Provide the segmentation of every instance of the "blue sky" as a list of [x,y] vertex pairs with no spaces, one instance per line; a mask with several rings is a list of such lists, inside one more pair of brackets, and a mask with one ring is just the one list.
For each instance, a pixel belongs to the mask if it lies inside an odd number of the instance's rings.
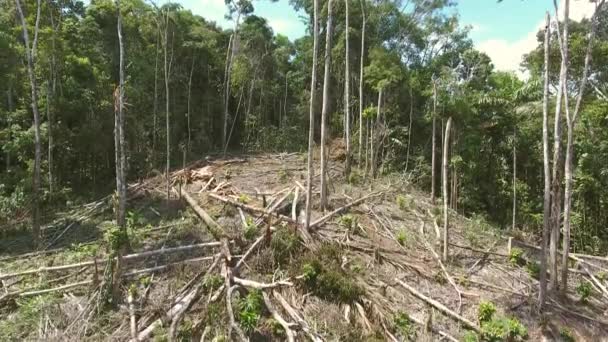
[[[553,16],[553,0],[505,0],[498,4],[496,0],[459,0],[455,10],[459,13],[462,24],[472,26],[471,36],[477,48],[486,53],[491,57],[497,69],[517,71],[523,54],[528,52],[536,46],[536,33],[543,25],[545,12],[549,9]],[[288,0],[280,0],[274,3],[267,0],[254,0],[255,15],[266,18],[274,31],[286,35],[292,40],[302,36],[305,32],[305,26],[302,19],[303,13],[297,13],[289,4]],[[226,7],[223,0],[175,0],[194,13],[216,22],[223,27],[231,27],[233,24],[225,19]],[[585,16],[589,17],[594,7],[586,0],[571,0],[571,18],[578,20]],[[563,1],[559,0],[560,8]]]

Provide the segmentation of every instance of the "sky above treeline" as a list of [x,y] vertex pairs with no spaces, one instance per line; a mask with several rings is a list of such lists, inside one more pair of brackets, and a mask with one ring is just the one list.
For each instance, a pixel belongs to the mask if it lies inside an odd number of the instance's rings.
[[[469,25],[471,29],[470,35],[478,49],[489,55],[497,69],[517,72],[523,55],[531,50],[537,45],[536,34],[543,25],[545,12],[549,11],[554,15],[553,0],[505,0],[499,3],[495,0],[459,0],[457,6],[450,10],[457,12],[463,25]],[[281,0],[274,2],[267,0],[255,0],[254,5],[254,14],[265,18],[276,33],[280,33],[294,40],[305,34],[305,17],[303,12],[296,12],[287,0]],[[232,27],[233,23],[225,18],[226,8],[224,0],[174,0],[193,12],[217,23],[224,28]],[[570,18],[577,20],[590,16],[595,6],[587,0],[571,0]],[[559,0],[560,8],[564,0]]]

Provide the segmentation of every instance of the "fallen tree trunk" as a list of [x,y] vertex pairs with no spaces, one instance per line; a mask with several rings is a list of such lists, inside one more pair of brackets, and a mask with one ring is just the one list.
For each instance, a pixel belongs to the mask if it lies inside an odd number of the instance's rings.
[[442,304],[424,295],[398,278],[395,278],[395,281],[410,292],[413,295],[419,299],[424,301],[449,317],[464,324],[464,325],[478,333],[481,333],[481,329],[474,323],[462,316],[452,311]]
[[309,231],[315,228],[324,223],[332,217],[345,211],[351,207],[359,204],[367,199],[378,196],[382,194],[382,192],[378,192],[374,193],[371,193],[358,199],[343,206],[333,211],[311,223],[309,227]]

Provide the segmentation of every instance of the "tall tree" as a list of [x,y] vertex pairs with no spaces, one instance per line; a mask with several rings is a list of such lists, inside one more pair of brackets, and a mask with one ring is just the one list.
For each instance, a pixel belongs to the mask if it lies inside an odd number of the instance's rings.
[[544,85],[543,90],[543,122],[542,130],[543,148],[543,168],[544,180],[543,203],[543,224],[541,248],[540,263],[540,276],[539,299],[539,311],[543,310],[546,301],[547,281],[547,246],[550,233],[551,197],[551,176],[549,156],[550,153],[549,148],[548,111],[549,99],[549,68],[551,27],[550,16],[549,12],[546,12],[546,19],[544,41]]
[[448,257],[449,237],[449,226],[448,203],[448,184],[449,156],[450,134],[452,123],[452,117],[449,117],[445,129],[445,136],[443,144],[442,180],[443,202],[443,228],[444,232],[443,237],[443,260],[447,261]]
[[30,49],[29,35],[24,13],[21,4],[20,0],[15,0],[17,9],[22,26],[27,64],[28,76],[30,81],[31,95],[31,105],[33,113],[34,123],[34,140],[35,148],[34,167],[32,187],[32,212],[33,216],[32,222],[34,242],[36,247],[40,247],[40,218],[39,195],[41,164],[41,144],[40,121],[40,117],[38,105],[38,92],[35,71],[38,38],[41,7],[41,1],[37,0],[37,11],[35,24],[33,41]]
[[314,174],[313,161],[314,137],[314,131],[315,125],[314,121],[315,111],[315,94],[317,71],[318,45],[319,45],[318,12],[319,0],[313,0],[313,51],[312,70],[310,94],[309,121],[308,144],[307,171],[307,189],[305,221],[305,228],[308,229],[310,224],[312,201],[312,182]]
[[[365,43],[365,31],[366,25],[365,4],[365,0],[361,0],[362,23],[361,32],[361,41],[360,64],[359,93],[359,135],[358,158],[359,168],[361,168],[362,159],[363,139],[363,121],[364,101],[363,96],[364,74],[364,65]],[[367,139],[367,133],[366,135],[366,141]],[[367,170],[367,166],[365,169]],[[366,156],[367,159],[367,153]]]
[[556,20],[558,23],[557,35],[561,53],[560,78],[556,98],[556,106],[554,122],[554,139],[553,162],[551,194],[551,222],[552,230],[550,246],[550,258],[551,262],[550,277],[550,282],[556,291],[558,287],[558,267],[557,263],[558,259],[558,248],[560,233],[560,223],[562,199],[562,173],[564,169],[564,163],[562,137],[562,117],[561,119],[562,100],[567,101],[567,94],[563,94],[566,89],[568,62],[568,54],[569,0],[565,0],[564,12],[563,33],[560,37],[559,26],[559,18],[556,0],[554,0],[556,15]]
[[[596,2],[596,8],[593,16],[591,20],[591,31],[589,35],[587,48],[584,61],[583,73],[582,73],[574,112],[572,114],[566,104],[567,139],[565,165],[565,179],[564,202],[563,227],[564,231],[562,250],[561,289],[561,291],[565,294],[567,290],[568,271],[571,228],[571,214],[574,161],[573,163],[574,153],[574,132],[579,115],[586,86],[596,30],[598,8],[602,7],[605,1],[603,0],[598,4]],[[566,0],[566,9],[570,0]],[[565,39],[563,44],[567,45],[567,40]],[[568,96],[566,88],[564,96]]]
[[435,171],[436,172],[436,126],[437,112],[436,114],[437,104],[437,84],[438,80],[434,78],[432,82],[433,84],[433,97],[432,130],[432,136],[431,159],[431,200],[434,205],[435,201],[436,177]]
[[125,210],[126,212],[126,166],[125,143],[125,137],[124,128],[125,124],[124,117],[124,102],[125,86],[124,63],[124,46],[122,30],[122,15],[120,7],[120,0],[116,0],[117,12],[117,33],[119,45],[119,84],[115,92],[114,98],[115,102],[115,126],[114,130],[115,136],[116,191],[118,196],[117,223],[122,230],[126,231]]
[[320,174],[321,180],[321,208],[324,212],[327,206],[328,187],[327,184],[327,161],[328,163],[327,138],[328,133],[327,125],[330,97],[329,90],[331,79],[330,71],[331,65],[332,33],[332,24],[333,18],[332,14],[333,0],[328,0],[328,7],[325,45],[324,72],[323,95],[321,122],[321,142],[320,140],[321,168]]
[[349,0],[345,0],[345,127],[346,153],[345,170],[345,174],[347,178],[350,174],[351,170],[351,155],[350,132],[350,70],[349,43],[349,32],[350,28],[349,23]]
[[[166,170],[165,168],[167,204],[170,198],[170,159],[171,155],[170,142],[170,91],[169,85],[170,81],[171,70],[173,59],[173,48],[171,48],[171,57],[168,56],[169,35],[170,13],[170,9],[167,7],[164,14],[164,29],[162,41],[163,41],[164,63],[165,100],[166,136]],[[173,47],[173,38],[171,41]]]

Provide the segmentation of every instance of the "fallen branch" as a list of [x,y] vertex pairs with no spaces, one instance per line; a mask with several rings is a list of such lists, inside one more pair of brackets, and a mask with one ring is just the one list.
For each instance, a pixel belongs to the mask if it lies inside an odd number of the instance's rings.
[[413,295],[419,299],[424,301],[435,308],[451,318],[464,324],[464,325],[478,333],[481,333],[481,329],[474,323],[462,316],[452,311],[442,304],[424,295],[419,292],[414,288],[410,286],[401,280],[395,277],[395,281],[410,292]]
[[316,335],[311,329],[308,324],[304,319],[300,317],[298,313],[280,293],[276,291],[271,292],[277,299],[283,307],[288,314],[292,317],[292,319],[298,323],[302,329],[309,337],[313,342],[322,342],[323,339]]
[[[213,198],[222,202],[230,204],[234,206],[250,212],[258,213],[279,218],[282,220],[295,224],[298,222],[287,216],[275,213],[270,209],[265,209],[259,208],[246,204],[237,201],[214,193],[208,193],[209,197]],[[280,201],[275,202],[280,204]]]
[[[595,277],[583,263],[579,263],[580,267],[584,270],[591,279],[591,280],[595,286],[596,285],[601,291],[604,297],[608,298],[608,291],[604,285]],[[581,261],[578,257],[574,256],[571,256],[574,260]]]
[[[122,261],[127,261],[142,258],[159,255],[181,252],[220,246],[220,243],[216,242],[208,242],[206,243],[202,243],[191,245],[169,248],[165,248],[126,255],[122,257]],[[76,268],[80,268],[94,265],[95,264],[100,265],[106,263],[108,259],[94,259],[94,260],[71,264],[56,266],[44,267],[0,275],[0,280],[26,275],[35,274],[46,272],[67,270]]]
[[345,211],[351,207],[359,204],[367,199],[378,196],[382,194],[382,192],[377,192],[375,193],[371,193],[360,198],[341,207],[316,220],[309,225],[309,231],[313,229],[324,223],[332,217]]
[[292,328],[295,324],[291,324],[284,320],[283,318],[274,307],[267,293],[266,292],[262,292],[263,299],[268,310],[276,321],[282,326],[287,336],[287,342],[295,342],[295,335]]
[[135,309],[133,291],[129,290],[127,299],[130,318],[130,328],[131,338],[135,341],[139,341],[137,335],[137,322],[135,313]]
[[261,283],[254,281],[246,279],[236,277],[232,277],[233,282],[242,286],[257,289],[269,289],[288,286],[293,286],[293,283],[286,281],[278,281],[271,283]]
[[468,270],[466,273],[468,274],[466,275],[470,275],[477,265],[487,259],[487,257],[489,253],[496,245],[498,241],[495,241],[485,252],[482,257],[477,260]]

